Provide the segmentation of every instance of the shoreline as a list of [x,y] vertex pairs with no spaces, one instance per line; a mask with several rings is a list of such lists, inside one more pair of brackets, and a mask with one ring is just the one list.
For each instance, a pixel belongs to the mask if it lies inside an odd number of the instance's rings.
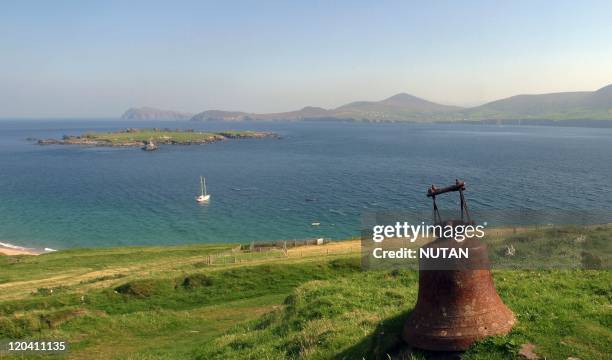
[[[92,248],[86,247],[76,247],[70,249],[105,249],[128,248],[143,247],[141,248],[154,247],[163,247],[207,245],[226,245],[245,246],[253,243],[264,247],[269,246],[273,247],[282,242],[293,242],[297,240],[272,240],[268,241],[256,241],[228,243],[209,243],[205,244],[197,243],[167,244],[141,245],[126,245],[104,246]],[[60,251],[52,248],[30,248],[9,243],[5,241],[0,241],[0,255],[12,256],[19,255],[28,255],[35,256]],[[492,227],[487,230],[492,238],[496,238],[515,234],[541,230],[552,227],[547,225],[541,225],[539,226],[508,226]],[[331,239],[325,244],[343,244],[345,245],[361,241],[360,237],[348,237],[340,239]],[[612,227],[612,223],[597,224],[581,225],[588,228],[599,227]],[[321,245],[304,243],[297,247],[301,249],[308,248],[320,248]],[[314,240],[308,239],[299,240],[300,243],[309,240]],[[426,237],[419,237],[419,241],[422,239],[430,239]],[[571,223],[566,225],[556,225],[559,226],[572,226]]]
[[0,242],[0,255],[12,256],[19,255],[28,255],[35,256],[50,252],[53,252],[57,250],[47,248],[42,249],[36,248],[28,248],[20,246],[14,245],[4,242]]

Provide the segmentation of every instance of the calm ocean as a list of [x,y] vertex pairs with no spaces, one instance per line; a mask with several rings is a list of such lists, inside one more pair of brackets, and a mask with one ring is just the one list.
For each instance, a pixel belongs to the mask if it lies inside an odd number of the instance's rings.
[[[229,123],[82,121],[38,120],[2,120],[0,124],[0,241],[24,246],[58,248],[104,246],[225,242],[322,237],[339,239],[359,235],[361,214],[392,209],[428,209],[430,205],[424,194],[431,182],[443,185],[462,177],[468,185],[467,197],[473,209],[612,209],[612,129],[454,125],[314,123]],[[211,130],[247,129],[275,131],[282,139],[229,141],[201,146],[166,146],[152,153],[134,149],[37,146],[25,138],[48,138],[94,130],[116,130],[127,127],[163,127]],[[212,198],[209,205],[199,205],[193,200],[199,189],[199,175],[205,175]]]

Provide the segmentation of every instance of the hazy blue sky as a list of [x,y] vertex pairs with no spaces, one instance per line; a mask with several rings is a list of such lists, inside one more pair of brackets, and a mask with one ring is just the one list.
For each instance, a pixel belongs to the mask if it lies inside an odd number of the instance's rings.
[[0,7],[0,117],[115,117],[129,107],[146,105],[195,112],[207,109],[245,110],[262,112],[290,110],[309,105],[334,107],[353,100],[378,100],[402,91],[448,104],[470,105],[516,94],[596,89],[612,82],[612,1],[528,1],[240,1],[31,1],[3,1]]

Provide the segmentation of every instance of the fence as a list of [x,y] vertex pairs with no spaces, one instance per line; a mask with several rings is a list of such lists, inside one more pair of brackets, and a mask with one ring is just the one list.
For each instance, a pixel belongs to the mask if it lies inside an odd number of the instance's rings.
[[336,255],[343,255],[360,252],[360,244],[354,241],[345,241],[331,242],[330,240],[316,241],[320,239],[308,239],[306,240],[298,240],[252,243],[251,245],[244,245],[226,252],[211,254],[204,257],[203,261],[196,264],[200,266],[208,266],[237,264],[254,262],[266,260],[266,261],[278,259],[299,258],[314,257]]

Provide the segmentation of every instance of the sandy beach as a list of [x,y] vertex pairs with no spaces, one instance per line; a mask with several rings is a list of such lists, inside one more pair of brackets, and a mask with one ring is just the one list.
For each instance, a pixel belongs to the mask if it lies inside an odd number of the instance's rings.
[[0,242],[0,254],[9,255],[9,256],[16,255],[38,255],[42,253],[43,253],[43,251],[39,251],[36,249],[31,249],[12,245]]

